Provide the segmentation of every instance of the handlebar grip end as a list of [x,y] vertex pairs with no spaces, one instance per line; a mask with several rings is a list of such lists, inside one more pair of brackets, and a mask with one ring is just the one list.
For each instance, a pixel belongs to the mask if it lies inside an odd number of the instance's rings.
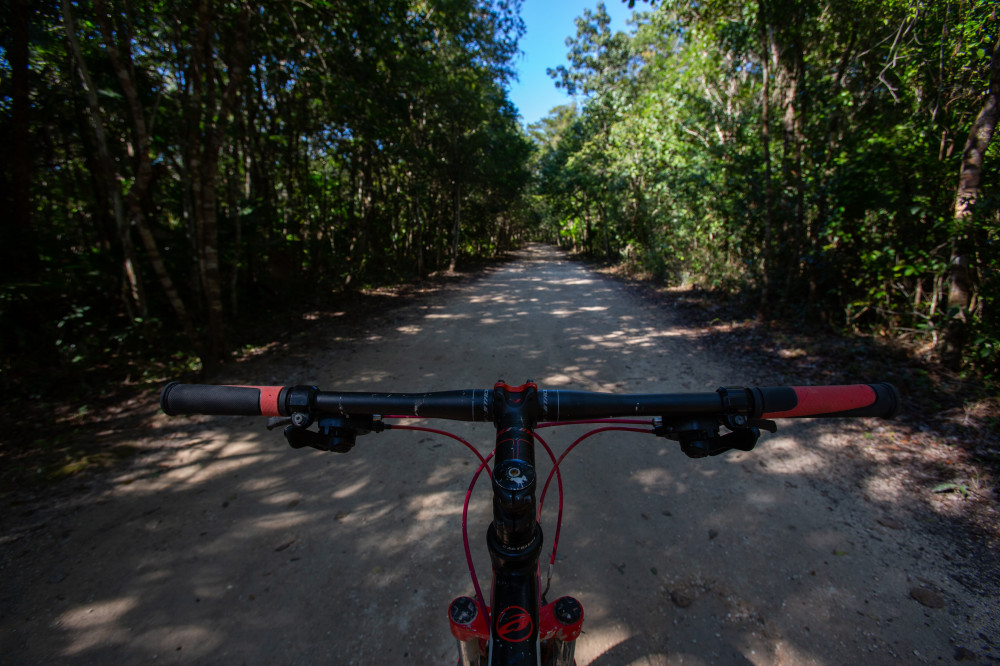
[[882,403],[883,401],[888,404],[887,410],[881,415],[885,418],[892,418],[898,415],[902,408],[902,400],[901,395],[897,388],[891,383],[881,383],[879,384],[871,385],[878,397],[877,403]]
[[174,411],[169,407],[169,400],[168,395],[174,387],[181,383],[177,381],[171,381],[163,387],[160,396],[160,406],[162,411],[169,416],[174,416],[178,413]]

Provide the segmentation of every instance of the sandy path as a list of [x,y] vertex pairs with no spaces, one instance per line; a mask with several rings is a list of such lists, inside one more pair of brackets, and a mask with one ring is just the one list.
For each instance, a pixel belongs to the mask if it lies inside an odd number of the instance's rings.
[[[5,520],[0,561],[0,663],[143,663],[151,661],[248,664],[379,663],[454,664],[445,612],[452,597],[470,592],[460,533],[461,504],[474,460],[463,448],[440,436],[392,432],[362,438],[349,456],[292,450],[252,419],[158,419],[154,423],[167,454],[141,460],[79,494]],[[921,528],[862,462],[844,457],[845,437],[862,437],[869,422],[838,433],[828,424],[789,423],[754,451],[691,462],[672,443],[645,436],[600,435],[584,444],[565,462],[566,509],[553,593],[578,596],[588,617],[577,653],[580,664],[819,664],[953,661],[960,646],[987,656],[996,637],[996,590],[977,585],[969,563]],[[515,261],[449,293],[408,306],[361,341],[317,343],[321,350],[247,364],[225,381],[269,384],[314,383],[324,388],[412,391],[490,386],[498,377],[515,384],[529,378],[549,387],[636,391],[713,390],[719,385],[755,382],[754,369],[700,349],[697,332],[678,328],[665,311],[649,306],[612,282],[543,247],[533,247]],[[474,498],[472,535],[484,588],[488,577],[483,537],[489,510],[485,483]],[[460,424],[454,429],[486,449],[491,436],[488,427]],[[931,609],[909,597],[914,586],[933,590],[945,606]],[[548,431],[548,441],[560,452],[579,431]],[[553,512],[543,522],[551,539]]]

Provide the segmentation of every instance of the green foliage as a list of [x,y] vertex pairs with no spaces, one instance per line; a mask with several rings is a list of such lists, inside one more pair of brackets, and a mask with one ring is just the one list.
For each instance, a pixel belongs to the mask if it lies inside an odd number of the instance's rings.
[[[131,0],[106,0],[90,3],[34,2],[28,13],[30,39],[27,63],[29,124],[17,125],[14,110],[19,93],[11,83],[16,59],[0,58],[0,131],[26,140],[31,150],[4,160],[3,203],[13,208],[15,174],[28,173],[27,209],[2,221],[15,254],[39,258],[25,273],[0,265],[0,318],[5,390],[44,375],[53,383],[118,363],[118,373],[136,373],[129,363],[137,354],[163,365],[187,365],[217,342],[211,321],[218,309],[227,328],[259,304],[290,302],[365,285],[407,280],[449,267],[454,260],[498,255],[516,243],[529,218],[522,204],[531,150],[505,92],[522,29],[518,0],[379,0],[367,3],[275,2],[256,12],[239,3],[214,3],[203,17],[194,3],[136,3]],[[14,10],[1,13],[0,55],[17,49]],[[191,321],[192,337],[186,339],[177,303]],[[70,35],[79,43],[79,59],[71,47]],[[100,159],[102,137],[109,159]]]
[[755,2],[675,0],[656,4],[653,12],[640,16],[631,35],[609,35],[600,7],[577,20],[577,37],[568,42],[568,64],[551,71],[558,83],[577,95],[573,110],[561,109],[531,130],[536,143],[539,203],[551,232],[581,249],[599,255],[604,238],[613,259],[667,280],[742,291],[771,316],[819,316],[832,324],[889,332],[932,343],[939,340],[948,321],[947,304],[951,257],[956,237],[969,238],[976,248],[969,362],[976,369],[997,368],[1000,316],[996,315],[998,199],[997,141],[988,153],[974,226],[957,230],[954,209],[960,154],[973,119],[982,107],[999,23],[992,2],[900,2],[896,0],[759,0]]

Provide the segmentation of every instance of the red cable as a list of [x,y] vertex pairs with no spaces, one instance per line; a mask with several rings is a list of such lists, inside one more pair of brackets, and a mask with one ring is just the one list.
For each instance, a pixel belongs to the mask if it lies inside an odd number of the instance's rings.
[[[609,431],[620,431],[635,432],[653,434],[652,430],[646,430],[637,428],[619,427],[610,426],[596,429],[584,434],[571,444],[563,453],[556,462],[552,470],[549,474],[539,500],[539,516],[544,499],[553,474],[558,470],[561,463],[568,453],[584,440],[599,433]],[[550,563],[554,564],[556,556],[561,526],[562,499],[561,482],[561,477],[557,484],[560,489],[560,507],[559,512],[560,516],[557,526],[555,536],[553,542],[553,549]]]
[[[404,425],[391,425],[390,428],[396,430],[406,430],[427,432],[441,435],[449,437],[463,444],[477,456],[481,463],[485,464],[486,460],[482,455],[471,443],[459,436],[447,431],[437,429],[418,426]],[[487,471],[492,479],[492,471],[487,466]],[[402,418],[400,417],[382,417],[385,418]]]
[[475,473],[467,491],[463,507],[462,521],[463,543],[466,555],[468,567],[480,608],[485,614],[487,621],[489,621],[489,609],[485,604],[481,588],[476,574],[469,543],[467,528],[467,515],[472,491],[480,475],[484,468],[489,469],[487,463],[493,456],[492,452],[485,457]]
[[[556,547],[558,543],[558,539],[561,529],[561,525],[563,510],[563,488],[561,474],[558,464],[552,451],[543,438],[536,433],[533,433],[533,437],[541,443],[548,453],[553,464],[553,467],[549,477],[550,479],[552,471],[556,474],[558,494],[559,501],[558,506],[556,527],[554,545],[550,561],[550,565],[554,565],[556,554]],[[537,515],[536,519],[540,522],[542,507],[542,502],[539,502]]]
[[[462,523],[463,543],[470,575],[478,602],[489,620],[489,610],[485,603],[483,594],[476,573],[468,537],[467,518],[471,495],[481,473],[485,468],[492,479],[492,472],[487,463],[494,457],[491,451],[485,458],[473,445],[463,438],[447,431],[419,426],[401,425],[392,425],[391,429],[428,432],[452,438],[464,445],[477,456],[481,463],[477,469],[468,488],[463,505]],[[562,461],[570,451],[587,438],[605,431],[624,431],[653,434],[650,430],[628,427],[610,426],[596,429],[584,434],[572,443],[557,460],[553,452],[544,439],[536,433],[532,433],[534,439],[541,443],[553,464],[539,499],[537,518],[540,520],[545,495],[555,473],[559,500],[557,515],[556,528],[550,560],[550,565],[554,565],[557,554],[563,511],[563,489],[560,466]],[[605,423],[651,425],[649,420],[604,419],[594,419],[585,421],[553,422],[538,424],[536,428],[592,423]],[[382,418],[411,418],[404,416],[385,416]]]
[[563,426],[583,424],[594,424],[601,423],[622,424],[645,425],[652,425],[652,419],[628,419],[605,418],[601,419],[593,419],[574,421],[545,422],[537,425],[536,429],[559,426]]
[[[492,471],[488,466],[488,461],[495,455],[491,451],[485,458],[473,445],[463,438],[447,431],[419,426],[403,425],[392,425],[391,429],[402,430],[419,431],[446,436],[460,442],[476,455],[481,463],[474,475],[466,494],[463,506],[462,523],[463,544],[470,574],[480,608],[484,610],[488,619],[490,610],[485,606],[483,594],[477,578],[468,537],[467,522],[468,511],[472,490],[484,468],[492,479]],[[388,416],[382,418],[408,418],[402,417]]]

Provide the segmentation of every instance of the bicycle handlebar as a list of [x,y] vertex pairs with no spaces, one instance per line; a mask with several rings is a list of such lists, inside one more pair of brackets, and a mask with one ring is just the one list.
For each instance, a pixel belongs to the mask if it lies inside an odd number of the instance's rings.
[[[530,382],[513,388],[500,381],[493,388],[421,393],[326,392],[311,386],[230,386],[169,383],[160,394],[164,413],[288,417],[269,422],[268,428],[287,422],[284,432],[288,445],[342,453],[351,450],[357,436],[395,426],[382,423],[379,414],[470,421],[493,421],[497,430],[493,459],[493,520],[485,538],[494,572],[489,613],[478,582],[465,535],[466,554],[478,601],[468,600],[475,612],[462,621],[449,611],[452,633],[460,642],[460,655],[466,642],[474,644],[478,655],[480,644],[489,641],[489,652],[494,663],[540,663],[537,647],[557,630],[542,631],[552,605],[539,609],[545,593],[540,591],[539,560],[543,541],[535,495],[536,483],[533,440],[546,444],[532,432],[538,421],[553,421],[560,424],[612,417],[652,417],[649,430],[629,428],[679,442],[682,452],[693,459],[714,456],[730,450],[752,451],[763,430],[776,430],[771,418],[823,416],[891,416],[899,410],[900,396],[890,384],[799,387],[723,387],[712,393],[618,394],[568,390],[543,390]],[[601,427],[574,442],[558,460],[549,450],[557,480],[561,459],[584,438],[606,429]],[[576,632],[565,638],[570,647],[580,631],[581,609],[573,624]],[[550,564],[555,562],[559,531],[558,519]],[[470,444],[451,434],[473,450],[486,468],[488,460]],[[487,618],[490,628],[481,620],[479,630],[471,630],[476,617]],[[550,626],[569,627],[572,622],[551,620]],[[463,535],[468,501],[471,485],[463,512]],[[318,431],[308,429],[318,419]]]
[[[638,394],[616,394],[566,390],[538,389],[536,415],[539,420],[568,421],[595,418],[634,416],[665,417],[687,415],[743,415],[753,418],[849,417],[891,417],[898,412],[901,400],[897,390],[887,383],[835,386],[724,388],[710,393]],[[345,417],[381,414],[390,414],[464,421],[493,421],[493,388],[421,393],[325,392],[312,387],[201,385],[171,382],[161,392],[161,407],[167,415],[188,414],[266,416],[288,416],[296,412]]]

